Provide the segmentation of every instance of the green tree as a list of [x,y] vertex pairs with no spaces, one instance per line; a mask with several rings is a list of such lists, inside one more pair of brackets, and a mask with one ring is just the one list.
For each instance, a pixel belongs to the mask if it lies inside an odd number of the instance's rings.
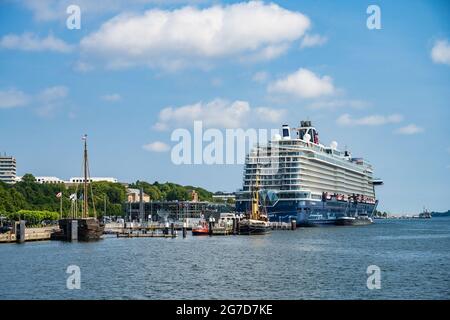
[[35,177],[34,176],[34,175],[28,173],[26,174],[22,177],[22,182],[27,183],[35,183],[36,181]]

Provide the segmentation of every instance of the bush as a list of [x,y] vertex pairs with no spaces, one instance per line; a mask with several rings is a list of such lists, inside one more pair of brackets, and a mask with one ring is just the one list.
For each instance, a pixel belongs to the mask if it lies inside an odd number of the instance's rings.
[[49,220],[51,221],[58,220],[59,216],[59,212],[45,211],[47,210],[42,211],[32,210],[20,210],[15,213],[8,214],[8,218],[12,220],[21,220],[21,219],[25,220],[30,224],[38,224],[45,220]]

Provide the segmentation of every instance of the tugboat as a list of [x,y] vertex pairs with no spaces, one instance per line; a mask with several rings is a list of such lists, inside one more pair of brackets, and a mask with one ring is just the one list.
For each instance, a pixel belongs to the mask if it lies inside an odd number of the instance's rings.
[[239,225],[239,235],[249,235],[266,234],[270,232],[270,223],[269,225],[267,214],[261,212],[259,208],[259,195],[258,174],[256,177],[255,185],[252,192],[252,196],[251,211],[244,219],[240,220]]
[[[77,233],[77,240],[82,241],[100,240],[104,231],[104,224],[101,224],[96,215],[95,206],[93,196],[92,186],[90,184],[90,173],[88,163],[87,140],[87,135],[83,135],[84,147],[83,167],[84,175],[82,199],[82,208],[81,217],[79,217],[77,201],[77,192],[71,197],[72,203],[70,216],[64,219],[59,219],[59,224],[61,232],[57,234],[54,234],[53,239],[70,240],[72,221],[76,219],[78,228]],[[93,212],[93,217],[90,216],[89,209],[89,201],[88,196],[90,190]],[[78,185],[77,190],[78,192]]]
[[209,235],[209,227],[207,222],[203,220],[197,226],[192,228],[192,235],[195,236]]

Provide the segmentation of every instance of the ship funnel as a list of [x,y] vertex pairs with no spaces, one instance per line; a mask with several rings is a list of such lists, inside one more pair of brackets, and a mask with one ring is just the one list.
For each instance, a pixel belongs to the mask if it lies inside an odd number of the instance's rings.
[[334,150],[337,150],[338,144],[336,141],[332,141],[330,144],[330,148]]
[[290,140],[291,138],[290,133],[290,129],[288,125],[283,125],[282,128],[282,136],[283,140]]

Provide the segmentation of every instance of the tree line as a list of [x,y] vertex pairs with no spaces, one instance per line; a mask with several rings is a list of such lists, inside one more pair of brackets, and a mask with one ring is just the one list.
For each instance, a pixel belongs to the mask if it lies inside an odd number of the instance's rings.
[[[0,181],[0,216],[6,217],[15,220],[20,216],[20,212],[23,214],[27,213],[29,219],[36,220],[54,217],[56,212],[59,216],[61,201],[62,198],[62,207],[63,217],[68,215],[71,209],[72,201],[68,196],[75,195],[79,199],[83,198],[82,194],[83,190],[82,186],[67,186],[63,184],[59,184],[37,183],[33,174],[25,174],[20,182],[13,184],[7,184]],[[104,215],[113,216],[121,216],[124,212],[124,204],[127,200],[127,189],[125,185],[119,183],[103,182],[92,182],[92,191],[96,212],[99,217]],[[156,201],[161,200],[174,201],[192,200],[191,192],[194,190],[198,193],[200,201],[212,201],[212,193],[202,188],[190,186],[183,186],[168,182],[164,183],[154,182],[153,184],[143,181],[137,181],[129,185],[129,188],[143,189],[144,193],[148,194],[152,200]],[[92,196],[89,191],[89,205],[91,216],[93,212]],[[62,197],[58,198],[57,193],[62,193]],[[36,212],[31,218],[32,212]]]

